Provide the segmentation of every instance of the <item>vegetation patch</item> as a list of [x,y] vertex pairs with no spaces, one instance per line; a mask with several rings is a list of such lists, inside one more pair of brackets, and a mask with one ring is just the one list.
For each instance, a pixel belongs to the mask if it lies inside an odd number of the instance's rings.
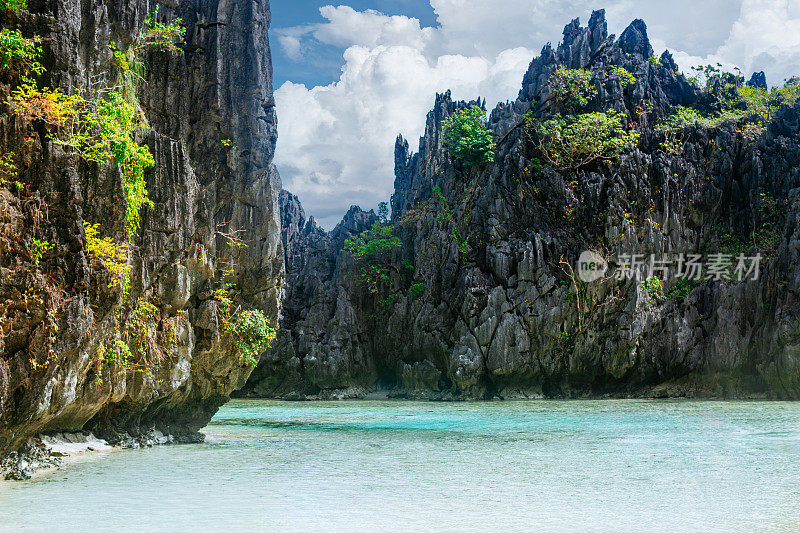
[[16,165],[14,161],[14,153],[7,153],[0,156],[0,186],[4,185],[6,180],[11,181],[16,181],[18,174]]
[[661,279],[656,276],[651,276],[642,281],[642,289],[648,294],[650,304],[656,304],[663,303],[666,299],[663,283]]
[[13,30],[3,27],[0,31],[0,70],[16,78],[25,79],[29,74],[40,75],[45,69],[39,61],[42,54],[41,37],[25,38],[20,30]]
[[623,67],[619,66],[614,66],[609,73],[609,75],[618,77],[623,87],[635,85],[636,81],[636,78],[633,74]]
[[40,240],[33,237],[28,244],[28,249],[30,253],[32,262],[37,265],[38,265],[42,258],[45,253],[53,248],[55,246],[53,244],[45,240]]
[[272,328],[268,319],[258,310],[246,310],[236,314],[234,319],[223,324],[223,331],[238,352],[241,363],[252,367],[257,364],[260,356],[270,345],[277,332]]
[[695,124],[708,128],[716,127],[727,121],[736,121],[746,118],[750,119],[750,123],[742,124],[739,130],[746,139],[756,139],[765,129],[766,124],[771,121],[782,105],[793,105],[800,97],[800,78],[793,77],[785,81],[783,85],[769,89],[747,85],[741,74],[725,72],[711,64],[701,67],[693,67],[697,75],[689,79],[703,91],[714,96],[718,103],[719,111],[704,114],[691,107],[677,106],[673,112],[662,120],[657,129],[668,133],[662,148],[669,152],[678,152],[684,145],[679,135],[681,129]]
[[680,277],[675,279],[670,289],[665,296],[668,299],[683,300],[691,294],[695,287],[695,286],[690,280],[685,277]]
[[420,298],[424,295],[425,291],[425,287],[424,283],[418,283],[411,285],[409,291],[412,300],[416,300]]
[[127,366],[132,359],[132,355],[128,344],[121,340],[117,340],[108,347],[102,345],[100,349],[100,355],[105,363],[110,365],[119,362],[122,366]]
[[110,287],[126,285],[129,276],[128,267],[128,247],[127,243],[119,244],[109,237],[100,237],[98,224],[91,224],[84,221],[84,226],[87,243],[87,248],[88,252],[98,258],[109,271],[113,277]]
[[535,133],[538,150],[543,160],[559,170],[575,170],[594,161],[616,158],[624,146],[637,143],[638,133],[634,130],[627,130],[623,122],[623,116],[613,111],[571,115],[556,114],[552,118],[541,122],[529,116],[529,125]]
[[376,221],[370,229],[352,238],[345,241],[345,248],[354,260],[356,268],[356,277],[366,286],[370,293],[377,294],[381,286],[389,282],[391,272],[395,269],[391,262],[391,251],[402,246],[401,240],[395,235],[393,226]]
[[495,144],[492,131],[486,125],[485,120],[486,112],[475,104],[465,109],[459,110],[443,122],[444,144],[453,156],[464,163],[468,167],[477,167],[489,162],[493,162],[495,158]]
[[[136,44],[125,51],[118,50],[115,43],[111,43],[112,54],[119,73],[116,86],[97,90],[89,99],[84,91],[69,95],[52,88],[39,88],[29,80],[16,89],[9,98],[15,113],[22,119],[42,122],[48,127],[48,140],[74,151],[87,161],[99,163],[111,162],[118,165],[123,175],[126,204],[125,226],[130,240],[137,235],[140,225],[140,213],[143,206],[154,206],[148,197],[144,172],[156,163],[148,146],[135,142],[136,129],[147,126],[143,112],[136,96],[137,89],[143,78],[145,66],[136,53],[148,48],[173,53],[180,51],[177,45],[184,37],[185,31],[179,18],[168,23],[156,22],[158,8],[147,17],[144,31],[138,36]],[[37,61],[41,53],[40,38],[27,39],[4,28],[0,34],[0,69],[23,68],[38,74],[44,70]],[[23,2],[13,6],[24,6]]]
[[592,98],[596,95],[596,90],[592,86],[592,73],[584,69],[570,69],[560,66],[551,76],[549,80],[551,94],[550,98],[556,103],[559,104],[568,110],[573,110],[587,105]]
[[147,48],[151,48],[164,52],[176,54],[181,51],[178,45],[185,37],[185,29],[181,18],[176,18],[166,24],[155,20],[158,16],[159,9],[158,5],[155,10],[149,14],[145,22],[145,30],[139,37],[137,47],[138,51]]
[[10,11],[15,12],[21,9],[27,9],[27,0],[0,0],[0,11]]
[[[539,155],[535,160],[537,164],[545,163],[560,171],[573,171],[595,161],[616,158],[624,146],[638,142],[638,132],[626,127],[625,116],[613,110],[578,114],[579,109],[587,105],[598,93],[593,81],[592,72],[582,69],[568,69],[560,67],[550,77],[550,99],[567,113],[558,113],[545,120],[539,120],[534,113],[526,114],[526,133],[536,147]],[[637,79],[623,67],[612,67],[608,74],[619,77],[623,85],[633,84]]]
[[85,160],[99,163],[112,162],[119,165],[123,173],[126,202],[126,227],[130,238],[138,233],[140,221],[140,210],[145,205],[153,206],[147,195],[144,171],[155,164],[148,146],[137,144],[134,137],[136,128],[142,125],[140,115],[135,107],[125,100],[118,91],[112,91],[100,96],[95,107],[80,94],[67,95],[56,89],[39,89],[30,84],[23,84],[13,92],[10,100],[16,114],[26,120],[43,122],[48,128],[48,137],[52,142],[73,150]]
[[[268,348],[276,336],[276,330],[272,327],[268,318],[259,310],[251,309],[234,311],[231,293],[236,284],[231,280],[234,274],[233,268],[223,272],[221,286],[215,290],[214,298],[217,302],[220,321],[220,330],[224,339],[232,346],[237,353],[241,364],[248,366],[255,366],[263,352]],[[246,245],[235,239],[229,237],[229,244],[233,247],[241,247]]]

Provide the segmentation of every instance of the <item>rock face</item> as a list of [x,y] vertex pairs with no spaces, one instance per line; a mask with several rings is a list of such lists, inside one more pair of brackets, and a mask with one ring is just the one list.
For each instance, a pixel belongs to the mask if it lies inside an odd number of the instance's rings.
[[[764,131],[751,136],[741,122],[726,122],[717,127],[690,126],[681,131],[676,146],[665,145],[666,134],[650,125],[678,104],[715,105],[678,74],[669,52],[654,59],[644,23],[636,20],[618,39],[608,36],[603,12],[595,12],[587,28],[574,21],[565,28],[563,42],[555,51],[548,45],[530,65],[517,101],[496,107],[489,119],[499,141],[495,162],[479,171],[461,167],[442,147],[441,121],[467,102],[453,102],[448,94],[438,95],[417,154],[410,154],[407,141],[398,138],[392,220],[403,243],[392,261],[411,261],[415,267],[408,279],[397,277],[373,297],[352,276],[352,260],[340,245],[344,230],[357,231],[354,208],[330,236],[307,224],[298,206],[284,210],[284,238],[293,255],[304,257],[301,276],[288,276],[286,306],[304,312],[284,315],[281,341],[263,359],[246,390],[254,394],[283,397],[338,397],[384,388],[399,397],[439,398],[649,396],[800,397],[800,225],[800,104],[782,107]],[[588,110],[618,110],[641,134],[636,147],[628,147],[617,161],[594,163],[578,171],[560,173],[535,164],[536,151],[522,124],[525,112],[544,119],[555,112],[547,79],[560,65],[591,70],[599,93]],[[643,285],[647,269],[636,269],[635,277],[578,283],[572,275],[578,255],[588,248],[610,261],[612,274],[622,267],[613,260],[627,254],[723,253],[754,248],[770,249],[757,281],[705,280],[681,292],[674,276],[664,280],[666,297],[653,296]],[[625,87],[608,66],[621,65],[636,76],[636,83]],[[771,219],[765,215],[767,205],[780,206]],[[412,294],[411,285],[424,284],[424,294]]]
[[263,357],[244,394],[259,396],[279,396],[291,398],[319,397],[328,399],[328,392],[339,398],[360,396],[373,388],[374,364],[364,346],[352,297],[340,283],[347,275],[347,254],[344,250],[344,241],[368,228],[379,218],[371,211],[366,213],[354,205],[332,232],[328,233],[317,226],[313,218],[307,219],[297,197],[283,190],[281,197],[282,238],[285,244],[286,283],[284,289],[281,325],[274,345]]
[[[129,295],[110,285],[111,276],[99,260],[88,254],[83,222],[99,223],[101,233],[124,241],[125,202],[121,172],[114,166],[87,163],[47,139],[42,125],[20,120],[5,103],[12,87],[0,84],[0,152],[14,154],[22,190],[0,181],[0,450],[13,449],[35,432],[90,429],[100,436],[122,431],[135,435],[155,430],[190,440],[234,390],[242,386],[253,369],[238,358],[220,333],[218,301],[214,297],[224,270],[234,269],[232,296],[235,308],[257,308],[275,322],[279,313],[284,271],[279,216],[280,179],[272,163],[277,131],[271,81],[272,69],[267,33],[270,17],[268,0],[192,1],[160,5],[159,20],[181,18],[186,29],[185,44],[178,55],[152,50],[144,58],[148,68],[138,95],[150,125],[136,134],[154,155],[155,166],[146,171],[147,190],[155,206],[142,209],[141,229],[132,244]],[[3,24],[44,36],[46,72],[38,82],[70,92],[108,81],[114,72],[109,42],[126,49],[142,30],[145,17],[157,7],[154,1],[31,0],[29,11],[1,14]],[[145,359],[128,366],[103,360],[103,353],[119,339],[122,327],[133,328],[147,347]],[[37,264],[29,252],[32,238],[53,244]],[[231,236],[247,246],[232,244]]]

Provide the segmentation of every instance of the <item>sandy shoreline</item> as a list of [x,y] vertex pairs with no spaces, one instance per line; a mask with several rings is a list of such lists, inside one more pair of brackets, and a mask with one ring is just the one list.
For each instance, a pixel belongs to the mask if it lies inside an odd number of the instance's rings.
[[107,449],[95,450],[86,450],[73,453],[67,456],[62,456],[58,457],[61,464],[57,465],[48,465],[35,468],[30,474],[30,478],[22,480],[5,479],[5,476],[0,476],[0,493],[20,483],[40,481],[50,477],[59,471],[66,470],[75,465],[104,458],[110,454],[124,450],[122,447],[108,447]]
[[0,482],[10,483],[18,481],[36,480],[64,468],[121,450],[168,444],[176,441],[170,436],[165,436],[156,429],[135,439],[127,434],[120,435],[119,441],[112,445],[108,441],[96,437],[91,433],[78,432],[74,433],[65,432],[39,436],[32,439],[18,451],[10,453],[0,459]]

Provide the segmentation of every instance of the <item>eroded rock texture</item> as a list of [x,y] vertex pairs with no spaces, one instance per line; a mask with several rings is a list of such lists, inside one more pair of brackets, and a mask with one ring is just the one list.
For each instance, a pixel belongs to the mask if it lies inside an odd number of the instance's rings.
[[[30,435],[43,431],[89,428],[102,435],[120,431],[136,434],[154,429],[191,439],[235,389],[242,386],[253,369],[239,360],[220,334],[218,303],[213,297],[224,270],[235,269],[234,307],[259,309],[276,321],[283,278],[283,255],[278,214],[280,180],[272,161],[277,132],[271,81],[272,71],[267,31],[270,21],[268,0],[186,1],[160,5],[159,20],[181,17],[186,28],[185,45],[178,55],[152,50],[145,55],[146,78],[138,93],[150,127],[136,133],[154,154],[155,167],[146,171],[147,189],[155,207],[143,209],[141,229],[133,243],[130,294],[124,298],[119,287],[109,288],[110,273],[87,252],[83,221],[100,224],[100,232],[123,242],[125,204],[121,172],[111,165],[88,164],[48,140],[42,125],[19,120],[5,103],[11,87],[0,83],[0,149],[14,154],[23,188],[20,192],[7,180],[0,189],[0,450],[15,447]],[[157,2],[145,0],[31,0],[29,12],[3,14],[3,24],[44,36],[46,73],[39,82],[68,92],[114,81],[110,41],[124,49],[130,46]],[[102,352],[116,341],[125,326],[140,332],[147,349],[130,367],[104,362]],[[35,265],[29,244],[33,238],[54,244]],[[231,235],[247,246],[231,246]]]
[[[608,35],[603,12],[594,13],[587,28],[574,21],[565,28],[563,43],[554,50],[548,45],[530,65],[517,101],[496,107],[489,120],[499,139],[496,161],[479,172],[459,166],[442,147],[442,120],[467,103],[452,101],[449,94],[438,95],[417,154],[410,154],[407,141],[398,138],[392,216],[404,244],[393,260],[414,262],[414,273],[407,279],[398,276],[379,296],[370,295],[351,277],[352,263],[340,244],[342,232],[358,230],[353,209],[331,236],[305,224],[298,208],[284,209],[284,238],[296,257],[306,257],[302,276],[289,278],[287,306],[304,312],[284,316],[282,340],[263,360],[247,391],[268,396],[339,397],[382,388],[397,396],[443,398],[625,396],[715,396],[800,398],[800,326],[797,296],[800,289],[800,169],[800,105],[784,106],[763,132],[751,136],[741,123],[729,122],[715,128],[689,127],[682,131],[675,146],[665,150],[665,135],[650,124],[679,104],[713,108],[715,101],[700,93],[678,73],[668,52],[654,59],[644,23],[635,20],[618,39]],[[521,124],[526,111],[545,119],[555,111],[547,80],[559,65],[594,71],[599,96],[589,105],[592,110],[617,109],[642,133],[637,146],[626,150],[618,161],[594,163],[577,172],[558,172],[532,164],[537,152]],[[733,241],[752,249],[757,229],[776,241],[757,281],[738,283],[709,280],[685,293],[654,300],[643,287],[644,270],[635,279],[598,281],[575,288],[569,271],[582,251],[591,248],[610,258],[624,254],[729,252]],[[624,88],[609,66],[622,65],[636,77],[636,84]],[[771,222],[764,215],[765,197],[781,207]],[[424,283],[424,295],[414,300],[409,287]],[[675,290],[675,280],[667,280],[666,293]],[[446,201],[437,198],[433,187],[440,187]],[[458,236],[466,237],[468,246],[460,248]]]

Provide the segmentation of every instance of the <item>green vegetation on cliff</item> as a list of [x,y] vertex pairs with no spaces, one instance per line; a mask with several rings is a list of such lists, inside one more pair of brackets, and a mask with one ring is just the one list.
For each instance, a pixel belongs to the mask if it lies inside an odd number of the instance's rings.
[[[119,72],[117,85],[99,89],[91,95],[82,90],[68,96],[56,88],[39,88],[29,79],[13,92],[10,101],[17,115],[26,120],[43,122],[48,129],[50,140],[74,151],[86,161],[100,163],[112,162],[119,165],[123,175],[126,203],[125,225],[130,239],[138,233],[141,207],[153,205],[148,197],[144,171],[156,164],[148,146],[135,142],[136,129],[147,125],[136,94],[145,66],[136,53],[147,48],[173,53],[178,51],[177,44],[183,39],[185,31],[179,18],[165,24],[155,21],[157,9],[147,17],[144,31],[137,37],[137,43],[124,52],[118,50],[112,41],[111,48],[114,60]],[[17,32],[11,32],[4,28],[0,35],[0,69],[7,70],[13,69],[22,70],[24,74],[41,74],[44,69],[37,61],[41,53],[41,38],[25,39]],[[24,2],[13,5],[25,7]]]
[[573,110],[577,108],[585,106],[596,95],[596,91],[592,86],[592,72],[582,69],[570,69],[560,66],[551,76],[549,82],[550,83],[551,99],[556,103],[569,110]]
[[381,285],[389,281],[391,272],[394,268],[391,262],[391,251],[403,245],[401,241],[395,234],[393,226],[376,221],[370,229],[346,241],[345,248],[355,260],[356,276],[359,281],[365,284],[369,291],[374,294],[378,292]]
[[[559,67],[550,77],[550,98],[557,108],[567,110],[540,121],[534,113],[526,114],[526,130],[544,162],[561,171],[576,170],[594,161],[616,158],[624,146],[637,143],[639,133],[627,127],[626,116],[614,110],[585,113],[577,112],[599,94],[593,83],[593,75],[588,70]],[[617,66],[611,69],[609,75],[618,76],[623,85],[635,84],[635,77],[625,69]]]
[[626,129],[623,116],[613,111],[569,115],[558,114],[542,122],[532,120],[531,124],[536,134],[538,148],[543,160],[559,170],[574,170],[600,159],[611,159],[616,157],[625,145],[635,144],[639,136],[636,131]]
[[236,314],[234,319],[223,323],[223,332],[237,350],[242,364],[249,366],[256,366],[261,355],[275,338],[277,332],[271,326],[268,320],[261,311],[250,309]]
[[493,162],[495,157],[495,144],[492,131],[486,125],[485,120],[486,112],[477,105],[473,105],[467,108],[461,109],[443,121],[444,143],[452,155],[463,162],[468,167],[476,167],[486,163]]
[[767,88],[746,84],[744,78],[737,74],[726,72],[712,65],[692,68],[699,74],[692,79],[695,84],[702,87],[702,91],[716,99],[718,110],[702,112],[692,107],[676,106],[674,112],[663,119],[657,128],[668,133],[673,133],[689,125],[698,124],[704,127],[715,127],[728,120],[738,120],[744,118],[752,118],[753,122],[743,125],[742,133],[752,138],[763,132],[766,123],[772,120],[782,105],[793,105],[800,97],[800,78],[794,77],[787,79],[782,86]]
[[186,30],[183,26],[183,22],[180,18],[176,18],[167,23],[158,22],[156,19],[160,8],[156,6],[155,10],[149,14],[145,22],[145,30],[140,36],[135,49],[139,50],[150,48],[169,53],[177,53],[181,51],[178,45],[184,38]]
[[27,9],[27,0],[0,0],[0,11],[16,11],[20,9]]
[[42,55],[41,38],[37,36],[30,38],[25,38],[21,31],[2,28],[0,32],[0,70],[14,78],[23,79],[31,74],[38,75],[44,72],[44,68],[39,61]]

